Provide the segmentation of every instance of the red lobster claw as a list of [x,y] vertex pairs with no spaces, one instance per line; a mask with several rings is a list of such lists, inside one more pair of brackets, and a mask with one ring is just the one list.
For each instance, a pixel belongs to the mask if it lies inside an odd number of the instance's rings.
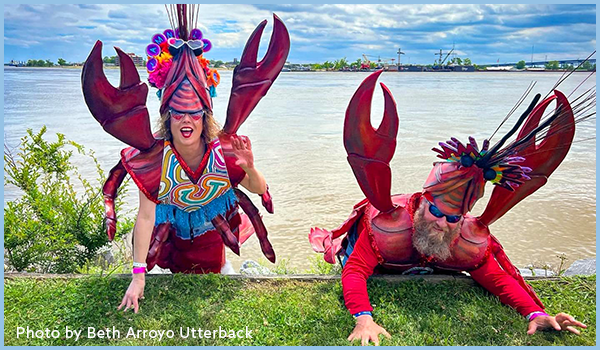
[[281,71],[286,61],[290,47],[290,39],[288,31],[279,17],[274,14],[274,26],[268,49],[263,59],[257,63],[257,56],[260,39],[267,22],[266,20],[260,23],[251,35],[247,42],[240,60],[240,64],[234,69],[231,94],[227,111],[227,116],[223,131],[228,134],[235,134],[240,126],[244,122],[260,100],[267,92]]
[[146,261],[147,263],[147,272],[153,269],[155,265],[164,266],[169,266],[170,260],[169,258],[173,248],[173,243],[168,242],[170,231],[173,229],[170,223],[165,223],[157,225],[153,230],[149,249]]
[[262,195],[258,195],[261,197],[261,202],[263,206],[270,214],[274,214],[274,210],[272,198],[271,193],[270,195],[268,184],[267,186],[267,190]]
[[368,76],[361,84],[352,98],[347,108],[344,126],[344,145],[348,155],[348,160],[350,164],[361,189],[371,204],[381,212],[390,212],[394,207],[391,198],[391,171],[388,165],[395,151],[399,120],[395,102],[391,93],[385,85],[381,83],[385,102],[384,117],[378,129],[373,128],[370,121],[371,104],[374,88],[382,69]]
[[236,236],[232,232],[230,227],[228,223],[223,216],[219,214],[211,220],[212,223],[219,233],[225,245],[231,249],[236,255],[240,256],[240,245],[238,240]]
[[85,101],[94,117],[108,133],[131,146],[140,150],[150,149],[154,145],[155,139],[151,132],[149,116],[146,106],[146,101],[148,93],[148,88],[146,84],[141,82],[136,68],[131,58],[121,50],[115,47],[116,52],[119,56],[121,71],[119,88],[112,87],[103,72],[102,49],[102,41],[97,41],[83,66],[82,75],[82,88]]
[[111,169],[109,176],[103,187],[103,193],[105,209],[105,214],[104,223],[106,228],[109,241],[113,241],[116,231],[116,226],[117,220],[115,212],[115,206],[114,201],[117,195],[117,191],[121,184],[127,173],[120,160],[117,165]]
[[276,258],[274,250],[268,238],[268,233],[260,215],[259,210],[255,207],[253,203],[244,192],[236,188],[234,190],[240,206],[247,215],[255,231],[263,253],[266,258],[273,263],[275,264]]
[[555,90],[553,95],[538,104],[525,122],[518,135],[517,140],[523,138],[539,125],[541,119],[546,109],[551,102],[557,100],[557,109],[561,108],[561,115],[552,122],[544,140],[537,147],[535,137],[528,141],[526,148],[517,155],[525,158],[522,166],[532,168],[531,172],[527,174],[532,179],[526,181],[512,192],[500,186],[495,187],[484,213],[479,219],[486,225],[490,225],[501,217],[515,205],[528,196],[536,191],[546,183],[549,177],[561,163],[567,154],[573,141],[575,130],[575,122],[573,112],[568,100],[560,91]]

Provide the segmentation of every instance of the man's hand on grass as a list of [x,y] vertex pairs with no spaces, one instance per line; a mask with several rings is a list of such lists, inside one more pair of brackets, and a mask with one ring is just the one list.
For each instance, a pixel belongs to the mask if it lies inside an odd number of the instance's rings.
[[379,334],[384,334],[389,340],[392,336],[383,328],[375,323],[370,315],[363,315],[356,318],[356,325],[353,331],[348,338],[349,341],[360,339],[363,346],[368,345],[370,340],[377,346],[379,346]]
[[527,334],[532,335],[538,330],[544,330],[553,329],[557,331],[567,330],[572,333],[579,335],[580,331],[574,327],[587,328],[587,326],[581,322],[577,321],[571,316],[565,313],[560,313],[555,316],[539,316],[529,322]]
[[138,300],[144,298],[144,292],[145,282],[143,274],[135,275],[134,276],[123,298],[121,303],[116,310],[120,310],[124,305],[125,307],[123,311],[127,311],[129,308],[133,309],[135,313],[138,313],[139,307]]

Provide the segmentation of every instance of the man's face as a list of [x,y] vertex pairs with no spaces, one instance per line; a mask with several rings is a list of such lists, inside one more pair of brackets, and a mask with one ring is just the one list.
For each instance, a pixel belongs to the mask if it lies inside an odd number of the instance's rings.
[[449,223],[444,215],[440,218],[433,215],[430,211],[430,203],[424,197],[415,213],[414,220],[413,246],[423,255],[433,257],[441,261],[447,260],[451,256],[450,245],[457,235],[462,223],[463,217],[457,223]]

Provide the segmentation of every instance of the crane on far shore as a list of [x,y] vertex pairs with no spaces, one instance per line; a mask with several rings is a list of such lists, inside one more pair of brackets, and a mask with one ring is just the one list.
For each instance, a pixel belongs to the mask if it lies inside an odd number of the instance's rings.
[[363,58],[363,62],[361,64],[360,70],[366,69],[370,69],[370,67],[371,61],[367,58],[366,54],[362,54]]
[[448,51],[446,55],[442,60],[443,52],[441,48],[439,52],[440,53],[434,53],[435,56],[439,55],[439,62],[437,59],[435,63],[437,63],[439,69],[441,69],[444,63],[450,55],[451,55],[455,48],[453,42],[453,46],[452,48],[449,52]]

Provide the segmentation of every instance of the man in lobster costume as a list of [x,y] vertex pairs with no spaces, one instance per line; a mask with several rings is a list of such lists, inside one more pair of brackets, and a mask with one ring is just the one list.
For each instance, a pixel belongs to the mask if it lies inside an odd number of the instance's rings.
[[[389,163],[394,153],[399,122],[395,102],[389,90],[382,83],[385,105],[384,116],[379,128],[375,130],[370,123],[371,99],[380,70],[366,78],[352,98],[347,109],[344,127],[344,143],[350,165],[366,198],[355,206],[349,218],[340,226],[330,232],[319,228],[312,229],[309,238],[314,250],[324,254],[325,260],[333,264],[337,256],[341,260],[343,292],[346,306],[358,321],[348,340],[360,339],[364,345],[370,341],[379,344],[378,334],[390,335],[373,321],[367,290],[367,278],[375,272],[384,273],[423,274],[435,272],[458,273],[466,270],[475,281],[526,317],[529,322],[528,334],[532,334],[538,329],[551,328],[579,333],[575,327],[586,327],[571,316],[561,313],[553,317],[546,314],[542,303],[505,254],[501,245],[487,228],[516,204],[545,184],[549,176],[558,166],[567,154],[574,136],[575,127],[573,111],[566,97],[558,91],[538,104],[539,94],[534,100],[510,132],[491,148],[487,139],[480,149],[472,137],[466,145],[454,138],[435,149],[442,161],[436,162],[420,193],[391,195],[391,172]],[[479,218],[467,214],[483,195],[486,180],[496,185],[487,208]],[[552,101],[556,101],[557,109],[552,116],[541,121],[543,113]],[[548,131],[542,143],[536,146],[536,135],[542,131]],[[504,145],[522,124],[516,140]]]
[[[176,5],[176,13],[168,14],[177,20],[177,27],[155,35],[146,52],[157,55],[148,59],[151,85],[159,88],[161,123],[160,135],[152,135],[146,103],[149,88],[142,82],[130,57],[118,48],[121,72],[120,86],[116,89],[107,80],[102,69],[101,41],[97,42],[85,63],[82,74],[82,83],[85,100],[92,114],[107,132],[130,146],[122,151],[119,163],[112,169],[103,189],[106,212],[105,218],[109,239],[113,240],[116,229],[114,202],[118,188],[126,175],[130,175],[140,190],[140,209],[134,230],[134,255],[133,280],[121,305],[138,310],[138,301],[143,295],[143,274],[157,265],[175,272],[196,273],[220,273],[225,264],[224,244],[239,256],[239,246],[255,231],[263,253],[271,262],[275,262],[275,254],[258,210],[244,192],[237,188],[239,184],[260,195],[267,211],[273,212],[272,201],[263,177],[253,166],[253,156],[249,139],[235,133],[274,82],[284,65],[290,48],[289,34],[282,21],[274,14],[274,29],[267,52],[262,61],[257,62],[257,51],[266,20],[255,29],[245,46],[239,65],[235,69],[225,125],[221,131],[213,130],[214,135],[205,139],[216,123],[212,118],[212,99],[215,87],[207,85],[207,75],[216,74],[205,69],[208,61],[201,54],[210,48],[198,29],[192,29],[191,24],[198,15],[189,10],[188,5]],[[237,213],[240,206],[244,214]],[[137,279],[142,281],[134,286]]]

